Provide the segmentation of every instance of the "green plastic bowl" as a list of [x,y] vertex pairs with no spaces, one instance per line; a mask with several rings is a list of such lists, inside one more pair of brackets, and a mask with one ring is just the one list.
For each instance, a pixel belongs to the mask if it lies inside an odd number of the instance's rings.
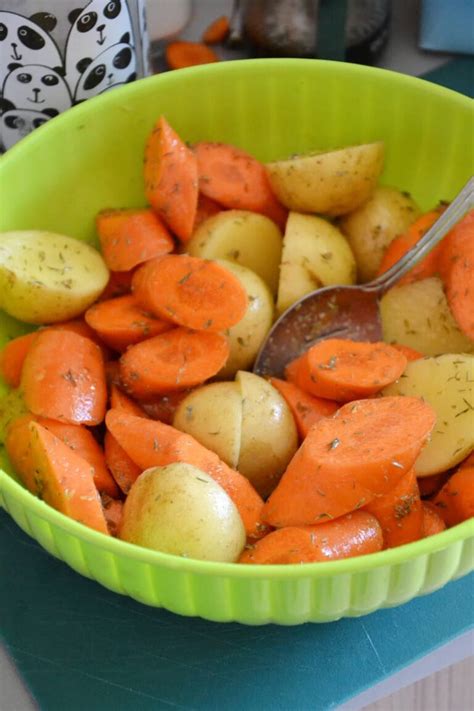
[[[252,60],[226,63],[167,73],[128,85],[80,105],[45,125],[10,150],[0,161],[0,181],[2,188],[0,230],[39,228],[65,233],[86,240],[94,241],[94,215],[100,208],[143,205],[142,161],[145,138],[161,112],[186,140],[211,139],[235,143],[265,160],[314,149],[385,139],[387,152],[383,181],[411,192],[423,208],[453,197],[469,177],[472,167],[472,110],[469,98],[418,79],[373,68],[312,60]],[[220,621],[237,621],[248,624],[322,622],[366,614],[380,608],[394,606],[436,589],[474,569],[474,521],[469,521],[431,538],[376,554],[334,562],[283,566],[244,566],[190,560],[147,550],[104,536],[60,514],[29,493],[7,473],[0,470],[0,502],[22,529],[51,553],[80,573],[116,592],[177,613]],[[0,312],[0,338],[4,342],[26,329]]]

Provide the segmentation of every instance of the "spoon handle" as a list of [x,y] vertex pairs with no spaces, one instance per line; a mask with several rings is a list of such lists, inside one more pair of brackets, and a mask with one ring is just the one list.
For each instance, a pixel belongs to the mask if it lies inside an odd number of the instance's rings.
[[398,282],[407,272],[427,255],[455,225],[474,204],[474,177],[471,177],[464,187],[445,211],[419,241],[397,262],[381,276],[364,286],[364,291],[384,293]]

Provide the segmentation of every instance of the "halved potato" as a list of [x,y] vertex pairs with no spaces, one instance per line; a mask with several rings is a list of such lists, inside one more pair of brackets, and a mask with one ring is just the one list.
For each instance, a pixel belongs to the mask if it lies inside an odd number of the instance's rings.
[[474,352],[474,342],[461,332],[452,315],[444,293],[441,280],[435,276],[426,279],[392,288],[380,300],[380,310],[382,322],[383,338],[387,343],[397,343],[406,345],[428,356],[433,356],[445,353]]
[[245,546],[245,530],[238,510],[226,491],[206,473],[188,463],[175,463],[162,467],[156,467],[145,470],[134,483],[125,502],[119,536],[124,540],[147,548],[188,558],[226,562],[235,562]]
[[259,214],[242,210],[226,210],[204,221],[197,229],[192,238],[186,245],[188,254],[208,259],[223,259],[237,263],[254,271],[265,281],[274,295],[277,289],[282,247],[282,235],[276,224],[268,218]]
[[347,241],[338,228],[322,218],[290,211],[285,231],[277,301],[277,308],[280,314],[301,297],[317,288],[337,284],[354,284],[356,277],[356,262]]
[[102,257],[98,251],[86,243],[64,235],[38,230],[4,232],[0,236],[0,307],[9,314],[22,321],[35,324],[50,323],[71,319],[83,313],[96,299],[104,289],[108,281],[109,272]]
[[447,354],[432,358],[426,358],[410,362],[401,378],[395,383],[384,389],[383,395],[397,395],[421,397],[433,407],[437,414],[437,419],[430,441],[422,451],[414,465],[417,476],[422,477],[446,471],[463,460],[474,448],[474,356],[466,354]]
[[209,384],[201,387],[190,393],[180,404],[174,416],[173,426],[178,429],[191,435],[203,445],[214,452],[232,468],[236,468],[238,464],[241,444],[242,418],[242,399],[239,385],[234,382],[223,382]]
[[356,209],[368,199],[374,190],[383,167],[384,155],[384,145],[381,141],[375,143],[353,146],[333,151],[301,155],[285,160],[271,162],[266,164],[267,171],[273,191],[282,204],[291,210],[299,212],[316,213],[331,216],[343,215]]
[[274,308],[273,297],[266,283],[253,271],[236,263],[225,260],[216,260],[223,266],[233,273],[240,281],[247,293],[248,299],[248,305],[246,313],[240,322],[226,331],[230,347],[230,355],[224,367],[219,372],[216,377],[224,379],[233,378],[238,370],[250,369],[273,322]]
[[356,259],[359,281],[366,282],[372,280],[376,275],[383,256],[389,244],[397,235],[405,232],[421,213],[419,208],[409,194],[388,186],[381,186],[376,188],[369,200],[352,212],[340,219],[339,226],[347,239]]
[[298,446],[298,437],[293,417],[285,400],[269,382],[262,378],[249,372],[239,371],[235,379],[240,387],[242,399],[242,432],[238,470],[248,478],[263,498],[270,494],[276,486]]

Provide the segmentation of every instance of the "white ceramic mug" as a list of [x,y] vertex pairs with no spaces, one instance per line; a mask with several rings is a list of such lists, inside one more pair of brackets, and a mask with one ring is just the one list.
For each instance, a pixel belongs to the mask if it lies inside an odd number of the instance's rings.
[[41,0],[0,0],[0,142],[6,150],[30,131],[71,106],[116,86],[132,81],[149,73],[146,25],[145,0]]

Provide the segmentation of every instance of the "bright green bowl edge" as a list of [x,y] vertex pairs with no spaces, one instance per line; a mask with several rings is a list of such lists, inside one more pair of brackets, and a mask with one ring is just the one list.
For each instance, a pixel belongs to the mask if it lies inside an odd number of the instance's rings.
[[[267,578],[289,580],[304,577],[318,578],[362,572],[385,566],[392,566],[446,549],[451,545],[474,536],[474,518],[446,531],[410,544],[369,555],[329,562],[300,565],[241,565],[203,561],[183,558],[142,548],[99,533],[71,519],[47,505],[25,489],[4,471],[0,469],[0,505],[5,506],[2,494],[13,497],[28,510],[61,530],[111,553],[159,567],[212,576],[251,579]],[[171,72],[147,78],[84,102],[36,130],[8,151],[0,160],[0,184],[2,169],[17,160],[37,141],[46,141],[50,132],[53,138],[59,120],[63,126],[92,113],[96,105],[116,103],[122,94],[133,100],[134,92],[141,92],[144,82],[159,82],[166,87],[166,82],[174,80]],[[374,72],[380,76],[384,74],[393,82],[403,85],[419,85],[422,81],[425,91],[448,98],[473,111],[473,102],[467,97],[459,93],[418,78],[383,69],[347,64],[343,70],[355,77],[368,76]],[[242,65],[253,66],[261,70],[265,61],[268,66],[285,66],[290,62],[303,68],[316,60],[258,59],[222,63],[219,67],[219,73],[238,74]],[[190,80],[194,77],[210,71],[207,65],[180,70],[188,75]],[[327,71],[340,72],[340,63],[317,59],[319,65]]]

